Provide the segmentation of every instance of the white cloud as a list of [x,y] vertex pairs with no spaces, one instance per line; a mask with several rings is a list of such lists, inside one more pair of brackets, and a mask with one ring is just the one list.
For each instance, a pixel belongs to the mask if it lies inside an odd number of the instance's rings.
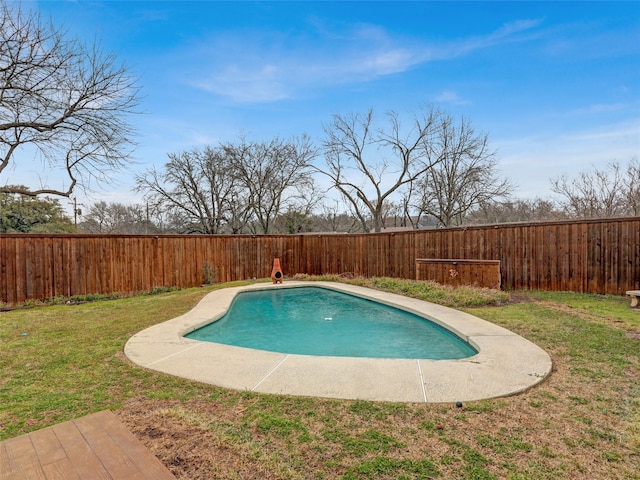
[[[489,46],[513,40],[519,34],[540,25],[540,20],[526,20],[507,24],[497,30],[486,35],[439,45],[430,45],[418,40],[394,35],[380,27],[368,25],[357,25],[349,31],[342,33],[316,29],[317,37],[275,32],[250,32],[226,33],[191,46],[177,56],[203,59],[195,71],[188,72],[188,83],[194,87],[226,97],[237,102],[272,102],[297,97],[303,90],[355,83],[367,82],[380,77],[399,73],[436,59],[445,60],[458,57]],[[465,102],[458,98],[452,100],[458,102]]]
[[414,63],[413,57],[410,52],[402,49],[396,49],[375,53],[366,58],[361,63],[361,67],[364,73],[370,73],[377,76],[382,75],[397,73],[405,70]]
[[608,113],[615,112],[627,109],[629,105],[622,103],[615,103],[613,104],[597,104],[589,105],[585,107],[574,110],[568,113],[571,115],[588,115]]
[[437,58],[442,59],[454,58],[471,53],[475,51],[514,41],[521,41],[528,38],[521,35],[522,33],[529,32],[542,24],[543,19],[535,19],[533,20],[523,20],[507,23],[496,30],[486,35],[472,37],[442,45],[438,48]]
[[598,142],[602,145],[606,145],[610,148],[615,146],[611,141],[620,142],[620,146],[625,146],[637,154],[640,147],[640,124],[637,120],[604,126],[599,128],[577,133],[571,134],[561,137],[563,141],[588,143],[589,142]]
[[450,90],[445,90],[435,97],[436,102],[441,103],[456,105],[468,105],[470,102],[460,96],[457,92]]
[[543,19],[529,19],[525,20],[519,20],[511,22],[505,24],[495,32],[487,38],[495,40],[510,37],[515,34],[523,32],[528,31],[542,24]]
[[219,73],[195,82],[195,87],[230,98],[240,103],[255,103],[279,101],[289,97],[287,90],[280,79],[282,75],[282,69],[273,65],[263,65],[256,68],[250,66],[244,67],[236,65],[229,65]]

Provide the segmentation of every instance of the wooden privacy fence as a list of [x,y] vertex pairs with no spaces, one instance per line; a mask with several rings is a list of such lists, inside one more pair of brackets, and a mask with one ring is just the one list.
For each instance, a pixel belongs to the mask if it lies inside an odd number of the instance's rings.
[[440,283],[455,286],[467,285],[488,288],[499,289],[501,285],[500,264],[500,260],[479,260],[457,259],[416,259],[416,280],[435,280]]
[[640,217],[629,218],[528,224],[513,224],[373,234],[310,234],[300,235],[184,236],[0,234],[0,301],[11,304],[27,300],[94,293],[133,292],[160,286],[192,287],[208,280],[218,282],[269,277],[275,256],[279,258],[285,276],[297,273],[316,274],[350,274],[370,277],[383,276],[417,279],[416,259],[499,260],[502,289],[532,289],[621,294],[628,290],[640,289]]

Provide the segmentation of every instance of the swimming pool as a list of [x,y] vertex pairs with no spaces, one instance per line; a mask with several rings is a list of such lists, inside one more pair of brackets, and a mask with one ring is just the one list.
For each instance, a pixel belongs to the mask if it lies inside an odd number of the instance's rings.
[[227,313],[217,320],[187,335],[191,339],[290,354],[379,358],[452,359],[468,358],[478,353],[473,347],[446,329],[418,315],[381,303],[321,287],[304,286],[295,288],[262,290],[239,293],[234,299]]
[[[190,311],[178,317],[151,326],[133,335],[126,343],[124,353],[134,364],[171,375],[232,389],[266,393],[335,398],[403,402],[450,402],[475,400],[516,394],[535,385],[551,374],[552,360],[545,351],[519,335],[468,313],[410,298],[357,286],[328,282],[291,282],[282,284],[257,283],[214,290],[209,293]],[[322,356],[281,353],[196,340],[184,337],[189,333],[222,317],[229,309],[235,297],[245,292],[269,289],[283,290],[302,286],[318,286],[394,306],[428,319],[454,333],[475,348],[479,353],[468,358],[443,360]]]

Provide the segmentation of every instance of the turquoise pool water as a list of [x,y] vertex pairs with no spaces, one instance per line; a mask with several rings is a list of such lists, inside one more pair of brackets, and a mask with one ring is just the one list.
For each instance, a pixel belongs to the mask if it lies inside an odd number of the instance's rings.
[[467,343],[447,330],[428,320],[403,310],[358,297],[319,287],[297,287],[242,292],[237,295],[226,314],[222,318],[186,335],[187,338],[283,353],[326,356],[366,357],[379,358],[456,359],[473,356],[478,352]]

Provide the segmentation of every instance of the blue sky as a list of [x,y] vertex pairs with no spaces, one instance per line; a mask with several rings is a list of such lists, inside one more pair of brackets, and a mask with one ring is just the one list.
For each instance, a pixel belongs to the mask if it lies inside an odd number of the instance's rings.
[[141,201],[141,196],[132,192],[134,172],[165,163],[167,153],[235,139],[242,133],[253,139],[285,138],[306,133],[319,142],[332,115],[373,110],[379,116],[392,109],[408,118],[424,104],[435,104],[455,116],[468,118],[477,130],[488,133],[491,146],[497,149],[500,173],[519,186],[514,195],[523,198],[550,197],[550,178],[577,173],[616,160],[625,163],[640,153],[640,2],[256,2],[82,1],[70,2],[26,2],[74,36],[87,41],[99,38],[105,50],[112,51],[140,77],[143,113],[133,119],[139,134],[134,166],[117,178],[119,184],[89,195],[78,192],[78,200],[86,205],[98,200],[129,202]]

